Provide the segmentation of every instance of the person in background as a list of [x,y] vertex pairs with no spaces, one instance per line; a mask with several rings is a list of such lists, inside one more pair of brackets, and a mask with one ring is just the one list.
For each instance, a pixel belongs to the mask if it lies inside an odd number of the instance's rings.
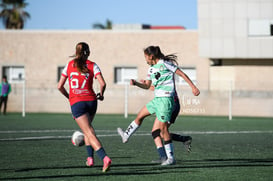
[[[99,67],[95,62],[88,60],[90,54],[90,50],[88,44],[84,42],[81,42],[76,45],[76,49],[75,58],[67,63],[63,71],[60,79],[58,84],[58,88],[61,93],[69,100],[71,108],[72,114],[78,125],[81,129],[84,134],[85,139],[85,143],[88,155],[86,163],[87,166],[94,166],[93,155],[93,151],[95,150],[98,156],[103,162],[103,167],[102,171],[105,172],[109,170],[112,161],[107,155],[102,145],[97,137],[94,129],[92,125],[92,122],[95,116],[97,109],[97,99],[101,101],[104,99],[104,93],[106,86],[106,84]],[[97,79],[100,86],[100,93],[96,94],[93,89],[93,78]],[[69,94],[64,86],[67,79],[69,83]]]
[[8,100],[8,96],[11,91],[11,85],[8,83],[7,78],[4,74],[2,81],[2,83],[0,83],[0,115],[1,113],[2,105],[4,104],[3,110],[3,114],[6,115],[7,104]]

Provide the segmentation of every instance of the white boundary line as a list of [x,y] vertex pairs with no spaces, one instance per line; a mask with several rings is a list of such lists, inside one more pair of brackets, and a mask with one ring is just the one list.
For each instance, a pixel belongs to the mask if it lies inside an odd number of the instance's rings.
[[[174,132],[186,134],[244,134],[261,133],[273,133],[273,130],[262,131],[260,130],[254,130],[250,131],[172,131]],[[1,131],[0,129],[0,134],[10,134],[27,133],[42,133],[67,132],[73,132],[77,130],[11,130]],[[97,132],[104,132],[111,133],[111,132],[115,133],[118,131],[114,130],[94,130]],[[143,131],[138,130],[137,132],[140,133],[149,133],[151,132]],[[137,135],[136,133],[135,135]]]
[[[13,134],[24,133],[46,133],[61,132],[73,132],[77,130],[7,130],[5,131],[0,131],[0,134],[11,134],[15,133]],[[97,132],[116,132],[116,130],[94,130]]]
[[273,133],[273,130],[265,131],[253,130],[251,131],[186,131],[182,133],[185,134],[256,134],[269,133]]
[[[185,135],[191,135],[195,134],[197,135],[218,134],[272,134],[273,132],[273,131],[264,131],[255,130],[251,131],[177,131],[175,132],[182,133]],[[72,137],[70,136],[41,136],[37,137],[27,137],[7,138],[1,138],[0,141],[16,141],[33,140],[37,140],[56,139],[69,139]],[[25,133],[43,133],[62,132],[72,132],[76,130],[20,130],[18,131],[0,131],[0,134],[6,134]],[[110,137],[119,136],[116,132],[115,130],[96,130],[96,132],[101,132],[116,133],[114,134],[99,134],[96,136],[101,137]],[[143,132],[141,133],[134,134],[134,136],[149,136],[152,134],[146,131],[137,131],[139,132]]]

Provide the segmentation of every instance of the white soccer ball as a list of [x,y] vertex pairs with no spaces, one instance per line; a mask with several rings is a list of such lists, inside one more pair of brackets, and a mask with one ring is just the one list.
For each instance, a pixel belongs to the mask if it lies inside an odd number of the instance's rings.
[[71,140],[73,145],[79,147],[84,145],[85,144],[84,139],[84,134],[83,133],[79,131],[75,131],[72,136]]

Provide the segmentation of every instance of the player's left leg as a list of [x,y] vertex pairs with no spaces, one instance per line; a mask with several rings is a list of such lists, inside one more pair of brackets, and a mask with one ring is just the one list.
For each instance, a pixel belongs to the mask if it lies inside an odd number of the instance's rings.
[[145,105],[140,111],[135,119],[135,120],[132,121],[129,125],[125,131],[124,132],[121,128],[117,128],[118,135],[119,134],[122,138],[122,142],[124,143],[128,142],[129,138],[133,135],[140,126],[142,123],[145,117],[149,116],[150,114]]

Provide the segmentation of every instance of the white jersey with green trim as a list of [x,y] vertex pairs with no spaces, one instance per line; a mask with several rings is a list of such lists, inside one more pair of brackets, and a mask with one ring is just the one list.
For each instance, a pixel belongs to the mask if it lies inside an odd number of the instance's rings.
[[175,93],[175,87],[174,74],[178,67],[171,62],[160,59],[157,63],[158,64],[153,65],[148,69],[147,80],[151,80],[152,81],[152,85],[155,87],[154,92],[155,97],[170,97],[174,95]]

